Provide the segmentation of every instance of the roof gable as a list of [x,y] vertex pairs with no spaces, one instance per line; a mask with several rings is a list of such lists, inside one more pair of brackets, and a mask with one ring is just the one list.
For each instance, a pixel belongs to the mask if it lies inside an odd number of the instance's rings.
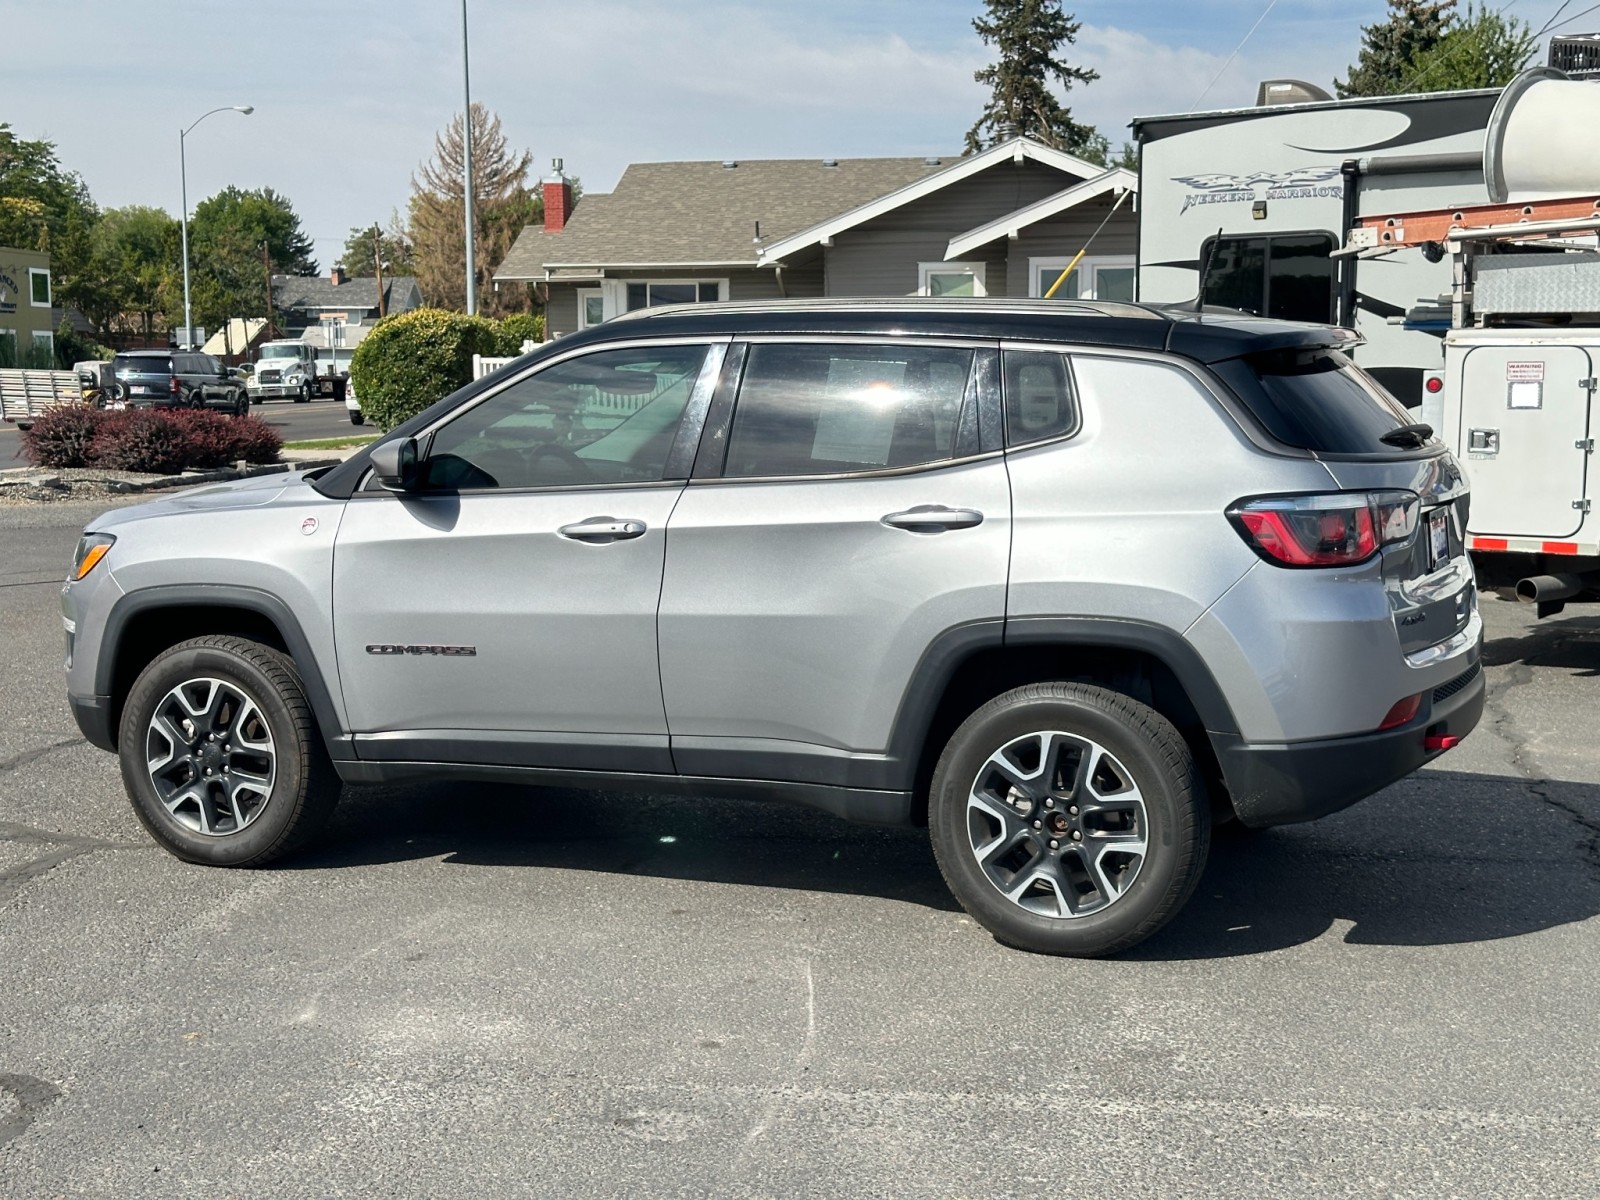
[[1117,166],[1098,175],[952,238],[946,252],[946,261],[954,260],[1001,237],[1014,237],[1023,229],[1111,191],[1138,195],[1138,181],[1136,173]]
[[1001,162],[1033,161],[1055,169],[1080,180],[1086,180],[1104,173],[1104,168],[1019,136],[977,154],[959,159],[943,169],[818,223],[782,240],[763,246],[759,261],[761,265],[769,265],[799,251],[827,242],[836,235],[982,172]]

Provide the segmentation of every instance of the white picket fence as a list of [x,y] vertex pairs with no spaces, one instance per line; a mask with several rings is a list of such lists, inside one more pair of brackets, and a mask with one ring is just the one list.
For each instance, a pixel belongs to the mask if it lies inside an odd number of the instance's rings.
[[60,404],[82,402],[82,389],[75,372],[55,370],[0,369],[0,421],[25,422]]
[[[514,357],[485,356],[474,354],[473,359],[473,375],[474,381],[514,361]],[[539,344],[531,340],[525,340],[521,346],[521,354],[528,354]]]

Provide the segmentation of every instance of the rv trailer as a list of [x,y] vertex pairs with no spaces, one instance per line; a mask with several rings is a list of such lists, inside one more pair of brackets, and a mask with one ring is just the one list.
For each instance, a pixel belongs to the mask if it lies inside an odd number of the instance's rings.
[[1444,312],[1434,324],[1405,321],[1420,302],[1431,303],[1451,289],[1451,266],[1429,247],[1410,248],[1366,262],[1331,256],[1362,215],[1482,204],[1488,197],[1481,167],[1485,133],[1499,90],[1281,103],[1272,96],[1320,95],[1311,85],[1276,80],[1262,88],[1259,107],[1134,119],[1133,128],[1141,149],[1137,290],[1140,301],[1173,304],[1197,300],[1200,268],[1221,230],[1206,278],[1205,303],[1277,317],[1352,327],[1366,339],[1354,357],[1410,408],[1421,405],[1425,372],[1437,372],[1441,364],[1440,337],[1450,324]]

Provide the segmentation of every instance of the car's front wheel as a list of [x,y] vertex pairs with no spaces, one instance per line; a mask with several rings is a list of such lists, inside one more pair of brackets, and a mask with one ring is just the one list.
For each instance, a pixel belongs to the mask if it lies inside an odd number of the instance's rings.
[[119,754],[125,787],[140,822],[164,848],[186,861],[219,866],[259,866],[299,848],[319,830],[336,804],[340,785],[322,743],[294,662],[277,650],[243,638],[215,634],[183,642],[159,655],[137,678],[124,706],[119,730]]
[[358,410],[349,410],[349,419],[352,425],[359,426],[364,424],[364,413]]
[[1063,955],[1096,956],[1124,951],[1151,935],[1177,913],[1198,882],[1209,848],[1210,825],[1204,790],[1187,744],[1170,722],[1150,708],[1111,689],[1076,683],[1040,683],[1005,692],[972,714],[953,735],[940,758],[932,782],[929,814],[933,848],[944,878],[966,911],[1000,940],[1022,949]]

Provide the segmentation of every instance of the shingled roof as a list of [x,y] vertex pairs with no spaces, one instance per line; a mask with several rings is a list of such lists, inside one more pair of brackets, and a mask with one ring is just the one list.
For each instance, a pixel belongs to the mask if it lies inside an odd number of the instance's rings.
[[551,233],[538,226],[526,227],[495,274],[505,281],[544,279],[555,268],[723,266],[756,265],[762,244],[755,241],[755,225],[759,221],[763,243],[787,236],[936,173],[956,159],[948,156],[929,158],[875,158],[824,160],[741,160],[732,165],[711,161],[630,164],[611,194],[584,196],[563,231]]
[[[352,277],[336,285],[326,276],[303,276],[273,275],[272,284],[275,304],[283,310],[306,309],[334,309],[345,306],[357,309],[374,309],[378,308],[376,281],[374,277]],[[385,306],[386,313],[406,311],[420,304],[420,293],[414,276],[386,276],[384,280]]]

